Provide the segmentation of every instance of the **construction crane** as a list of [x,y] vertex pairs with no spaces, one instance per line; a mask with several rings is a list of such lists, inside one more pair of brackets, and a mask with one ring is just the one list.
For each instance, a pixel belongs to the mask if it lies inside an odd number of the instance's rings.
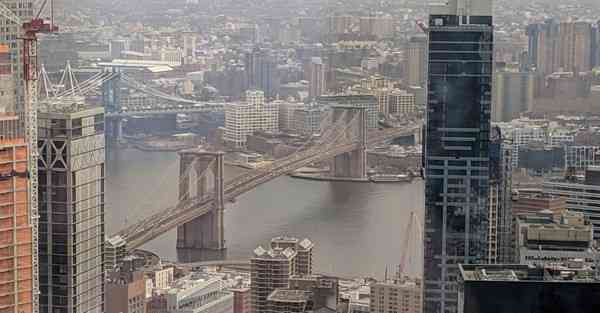
[[[396,279],[399,281],[403,280],[403,278],[407,276],[407,268],[408,263],[412,263],[411,260],[416,260],[419,256],[412,255],[415,251],[418,246],[419,248],[421,244],[420,237],[420,232],[421,230],[420,223],[415,212],[411,212],[404,238],[404,244],[402,248],[401,253],[400,263],[398,266],[398,270],[396,274]],[[414,249],[411,249],[411,242],[413,243],[412,248]]]
[[[33,305],[33,313],[39,313],[39,274],[38,270],[39,266],[38,249],[38,221],[39,217],[38,206],[38,176],[37,115],[38,87],[37,89],[38,72],[37,33],[49,33],[58,31],[57,27],[53,25],[53,16],[50,23],[46,23],[44,19],[40,18],[40,15],[46,5],[48,0],[44,0],[36,16],[31,21],[24,21],[8,8],[4,4],[0,3],[0,17],[22,26],[23,37],[18,38],[23,40],[22,56],[24,91],[24,99],[25,135],[28,147],[28,165],[29,189],[29,201],[30,215],[32,230],[32,278],[33,282],[32,287],[33,293],[32,297]],[[52,8],[52,0],[50,0]]]

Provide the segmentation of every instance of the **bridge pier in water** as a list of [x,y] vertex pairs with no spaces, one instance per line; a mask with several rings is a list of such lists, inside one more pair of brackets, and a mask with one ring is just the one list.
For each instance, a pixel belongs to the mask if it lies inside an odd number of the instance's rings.
[[350,134],[355,135],[358,140],[358,146],[355,150],[335,156],[331,162],[330,169],[330,173],[333,177],[344,178],[365,179],[367,176],[367,154],[366,150],[367,146],[367,114],[366,109],[362,108],[340,106],[342,107],[333,107],[333,124],[343,118],[347,124],[351,123],[357,117],[356,126]]
[[[224,183],[223,179],[224,161],[224,152],[209,152],[197,150],[185,150],[180,152],[180,168],[179,195],[180,201],[184,201],[213,195],[213,205],[209,212],[177,228],[177,249],[183,249],[206,250],[208,255],[212,251],[214,256],[209,259],[220,257],[225,247],[223,218],[224,212]],[[195,178],[195,188],[190,179]]]

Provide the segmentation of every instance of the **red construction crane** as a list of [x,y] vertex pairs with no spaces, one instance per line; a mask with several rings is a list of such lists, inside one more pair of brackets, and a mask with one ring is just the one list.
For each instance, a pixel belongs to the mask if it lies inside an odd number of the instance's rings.
[[[57,27],[53,25],[53,16],[49,24],[39,17],[49,0],[45,0],[41,5],[37,14],[31,21],[24,21],[8,8],[4,4],[0,3],[0,17],[8,20],[18,25],[22,25],[23,37],[18,38],[23,40],[22,61],[23,68],[24,96],[25,134],[28,146],[29,207],[31,216],[33,255],[32,253],[33,277],[33,283],[32,288],[34,292],[33,299],[33,313],[39,313],[39,299],[38,295],[39,291],[38,255],[37,251],[38,247],[38,234],[37,219],[39,218],[38,211],[38,162],[37,131],[37,113],[38,91],[37,84],[38,76],[37,43],[37,33],[49,33],[58,31]],[[53,14],[53,5],[51,1],[51,16]]]

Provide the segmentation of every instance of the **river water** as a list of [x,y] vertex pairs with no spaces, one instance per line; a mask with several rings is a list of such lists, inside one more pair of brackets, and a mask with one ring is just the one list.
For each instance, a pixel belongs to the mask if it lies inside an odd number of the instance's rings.
[[[323,182],[296,179],[285,176],[263,185],[237,199],[236,203],[227,205],[225,213],[225,233],[227,245],[227,259],[247,259],[258,245],[267,245],[271,237],[279,235],[287,235],[310,238],[315,244],[314,257],[315,271],[349,277],[369,276],[383,278],[387,266],[390,273],[394,272],[401,256],[406,237],[408,221],[412,210],[422,217],[423,205],[423,182],[418,180],[412,183],[390,184]],[[178,157],[174,152],[142,152],[137,150],[112,148],[107,154],[106,201],[106,234],[113,234],[121,228],[174,203],[177,196]],[[175,244],[176,231],[172,230],[142,247],[158,254],[164,259],[177,260]],[[407,269],[414,275],[420,274],[421,263],[417,240],[410,240]],[[242,169],[227,167],[225,176],[230,179],[241,173]]]

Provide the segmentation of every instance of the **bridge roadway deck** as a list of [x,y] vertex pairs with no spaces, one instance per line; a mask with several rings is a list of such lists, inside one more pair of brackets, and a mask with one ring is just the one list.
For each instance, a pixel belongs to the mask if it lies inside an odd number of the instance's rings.
[[[300,168],[313,163],[330,159],[337,155],[356,149],[356,143],[346,143],[338,145],[317,145],[284,158],[278,160],[271,165],[251,171],[236,177],[232,180],[225,183],[224,196],[224,201],[232,201],[240,195],[280,176],[288,174]],[[193,198],[179,203],[124,229],[116,234],[123,237],[127,242],[127,250],[135,249],[172,229],[207,213],[212,209],[213,196],[206,196],[201,198]],[[415,127],[405,129],[390,129],[382,131],[376,131],[370,134],[368,140],[370,144],[376,144],[400,136],[414,133]]]
[[147,108],[137,107],[129,108],[125,110],[118,112],[107,112],[105,115],[108,117],[127,117],[136,116],[155,115],[172,114],[201,113],[205,113],[218,112],[222,111],[225,105],[222,103],[203,103],[203,104],[174,106],[154,107]]

